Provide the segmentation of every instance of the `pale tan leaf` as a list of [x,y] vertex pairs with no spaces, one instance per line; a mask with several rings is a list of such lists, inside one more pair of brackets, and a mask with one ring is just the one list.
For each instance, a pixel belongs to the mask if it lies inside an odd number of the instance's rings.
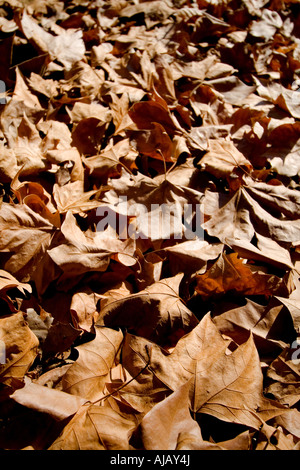
[[40,26],[24,10],[21,22],[21,26],[24,33],[28,40],[33,41],[41,51],[49,53],[52,60],[56,59],[59,61],[68,69],[77,61],[83,58],[85,51],[85,46],[82,37],[82,32],[80,31],[65,30],[61,28],[58,35],[52,35]]
[[26,321],[25,321],[23,312],[19,312],[14,314],[0,318],[1,361],[0,368],[0,382],[7,387],[3,389],[2,394],[11,393],[16,389],[22,387],[24,383],[24,377],[38,354],[37,350],[39,343],[38,339],[30,329]]
[[45,253],[51,242],[53,236],[57,230],[57,227],[34,211],[25,204],[20,204],[14,205],[7,203],[3,203],[0,209],[0,230],[1,236],[0,251],[11,253],[5,264],[5,269],[15,275],[25,276],[29,274],[33,275],[38,263],[43,261],[47,264],[47,257]]
[[146,450],[175,450],[179,448],[182,450],[191,450],[200,449],[203,442],[199,425],[192,418],[190,414],[189,397],[189,383],[187,382],[163,401],[154,406],[144,417],[140,425],[141,439]]
[[21,405],[42,413],[46,413],[58,421],[69,418],[77,412],[80,407],[86,403],[86,399],[64,393],[63,391],[52,389],[42,385],[29,381],[26,382],[24,387],[15,391],[11,396],[13,400]]
[[[174,391],[191,379],[190,397],[192,411],[209,414],[221,420],[244,425],[259,429],[261,423],[285,412],[286,408],[277,402],[265,398],[263,394],[263,378],[258,354],[252,336],[244,343],[232,352],[227,349],[229,344],[221,335],[207,313],[198,325],[187,335],[180,339],[172,352],[168,354],[157,347],[151,347],[151,368],[158,378]],[[143,355],[146,363],[145,351],[139,346],[139,353]]]
[[251,170],[252,166],[251,164],[244,156],[234,145],[232,141],[220,140],[222,139],[217,140],[209,139],[208,142],[208,151],[205,156],[201,160],[201,165],[203,169],[204,169],[218,178],[223,178],[230,174],[235,168],[242,167],[247,171]]
[[[80,229],[73,214],[69,210],[63,223],[61,229],[65,239],[62,243],[48,251],[50,258],[69,276],[75,276],[90,271],[104,271],[108,268],[111,258],[114,257],[122,264],[135,264],[136,261],[133,256],[134,250],[134,240],[131,239],[123,241],[118,239],[115,233],[111,232],[94,232],[90,230],[85,233]],[[118,255],[124,255],[124,258],[118,258]]]
[[[282,187],[268,185],[260,182],[257,189],[250,186],[242,187],[221,207],[216,209],[211,218],[202,225],[206,229],[210,235],[216,236],[223,242],[234,239],[239,240],[245,239],[251,241],[256,231],[265,237],[271,236],[272,240],[279,242],[295,242],[299,240],[300,236],[299,207],[299,196],[297,191]],[[278,211],[278,217],[273,216],[272,209]],[[205,199],[203,205],[205,212]]]
[[133,432],[137,425],[137,422],[134,417],[122,416],[110,408],[94,405],[86,405],[82,406],[77,413],[65,427],[60,435],[49,448],[49,450],[130,450],[129,440]]
[[72,318],[73,323],[76,328],[80,328],[85,331],[94,332],[94,324],[97,319],[99,315],[97,309],[97,302],[104,297],[92,291],[87,290],[77,292],[73,295],[70,307],[70,311]]
[[73,395],[80,396],[90,401],[95,401],[103,396],[105,384],[109,379],[109,374],[112,367],[116,364],[118,352],[123,340],[123,336],[122,332],[106,328],[98,328],[96,330],[96,335],[95,339],[85,344],[78,346],[79,357],[76,361],[68,370],[62,379],[62,390]]

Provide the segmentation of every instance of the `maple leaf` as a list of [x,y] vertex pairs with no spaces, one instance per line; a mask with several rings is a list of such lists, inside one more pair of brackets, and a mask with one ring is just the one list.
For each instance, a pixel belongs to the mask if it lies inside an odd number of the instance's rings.
[[196,285],[195,290],[204,300],[213,295],[223,294],[229,291],[234,291],[241,294],[248,295],[269,295],[279,287],[281,280],[275,276],[266,274],[262,272],[256,271],[251,266],[246,264],[240,259],[236,253],[232,253],[228,254],[222,253],[219,258],[209,270],[202,274],[196,275]]
[[299,394],[297,389],[297,385],[299,378],[299,366],[293,358],[293,350],[288,345],[270,365],[267,371],[267,375],[271,382],[266,390],[269,393],[281,403],[285,404],[288,403],[290,407],[299,401]]
[[[3,253],[10,253],[4,266],[7,271],[21,279],[34,279],[42,292],[46,288],[45,279],[48,275],[47,286],[52,276],[55,275],[49,258],[47,252],[58,229],[51,222],[34,211],[30,207],[25,204],[20,204],[14,205],[7,203],[2,203],[0,211],[0,228],[1,236],[0,251]],[[40,278],[39,269],[43,269],[43,274]],[[46,275],[47,269],[49,273]]]
[[218,140],[208,139],[208,151],[205,156],[200,160],[201,167],[218,178],[223,178],[227,175],[233,172],[234,168],[241,167],[246,171],[251,171],[252,166],[248,160],[236,149],[234,145],[231,141],[222,140]]
[[124,139],[114,144],[111,141],[99,154],[89,157],[88,157],[83,160],[85,165],[89,170],[91,178],[102,181],[102,180],[107,181],[108,178],[120,177],[122,168],[128,169],[129,172],[137,168],[135,162],[138,155],[137,151],[131,147],[129,139]]
[[85,344],[78,346],[79,357],[63,376],[62,381],[62,390],[68,393],[85,398],[90,401],[95,401],[104,396],[105,385],[109,380],[109,375],[112,368],[117,363],[119,350],[123,340],[123,333],[109,328],[96,327],[96,334],[95,339]]
[[[172,450],[191,450],[200,449],[205,447],[201,434],[201,430],[196,421],[193,420],[189,411],[189,387],[185,384],[164,400],[153,407],[151,411],[144,417],[140,425],[141,439],[146,450],[161,450],[165,449]],[[173,423],[166,429],[165,423]],[[160,429],[162,433],[153,432],[154,430]],[[211,445],[211,448],[218,448],[218,446]]]
[[53,198],[56,204],[58,212],[61,214],[65,214],[69,212],[75,214],[77,213],[82,214],[99,206],[99,196],[105,191],[105,187],[103,188],[88,191],[84,191],[82,181],[78,180],[69,181],[65,184],[61,185],[58,183],[53,185]]
[[118,325],[132,330],[139,335],[159,343],[160,341],[172,343],[172,336],[175,329],[181,334],[188,332],[198,323],[197,319],[192,313],[184,304],[179,296],[179,285],[182,278],[182,274],[178,274],[172,278],[162,279],[150,285],[143,290],[135,294],[130,294],[119,299],[104,303],[103,309],[100,302],[100,314],[96,324],[112,327]]
[[48,253],[52,260],[69,276],[80,275],[90,270],[97,271],[106,271],[112,257],[119,261],[130,265],[136,262],[133,255],[134,251],[134,242],[131,238],[128,242],[119,240],[109,231],[107,235],[104,233],[88,231],[85,235],[77,224],[74,215],[69,211],[62,226],[61,231],[65,240],[57,246],[49,250]]
[[[203,224],[204,229],[211,235],[218,237],[222,242],[226,243],[226,239],[246,240],[251,241],[256,232],[279,243],[287,242],[288,244],[299,239],[299,221],[298,217],[299,203],[299,199],[297,191],[281,186],[275,186],[262,183],[256,183],[252,188],[252,185],[239,188],[232,197],[228,199],[224,205],[216,209],[215,213],[210,212],[211,218]],[[205,209],[205,199],[203,205]]]
[[5,104],[5,106],[1,115],[1,128],[7,140],[9,148],[14,148],[15,144],[15,139],[18,133],[19,126],[24,117],[24,113],[33,123],[37,123],[45,113],[45,111],[41,105],[39,99],[32,93],[27,85],[23,76],[19,69],[17,67],[16,74],[16,80],[11,100]]
[[37,349],[39,342],[37,338],[31,330],[25,320],[23,312],[18,312],[14,314],[0,318],[1,357],[3,352],[3,346],[4,344],[5,361],[1,360],[0,369],[0,381],[2,385],[1,395],[5,397],[24,385],[24,376],[29,369],[37,355]]
[[[194,411],[209,414],[223,420],[246,425],[258,429],[263,421],[267,421],[273,417],[284,413],[285,408],[277,403],[269,400],[263,396],[262,383],[262,376],[259,358],[252,336],[244,343],[231,353],[226,353],[229,343],[223,338],[210,318],[208,313],[195,328],[187,335],[180,339],[171,353],[167,354],[157,347],[152,347],[150,367],[160,380],[174,391],[189,380],[191,385],[190,392],[192,407]],[[146,363],[145,353],[141,344],[139,351],[143,356]],[[239,394],[242,389],[244,394]]]
[[[213,309],[212,314],[215,323],[221,333],[231,337],[238,345],[246,341],[250,330],[261,358],[269,355],[278,353],[283,349],[293,340],[295,333],[293,326],[288,318],[288,313],[279,302],[272,298],[267,305],[262,305],[246,297],[246,303],[242,306],[235,305],[224,307],[224,311],[218,312]],[[282,328],[285,324],[285,337],[280,333]]]
[[84,56],[85,52],[85,46],[82,37],[82,32],[80,31],[65,30],[61,28],[58,35],[53,35],[49,33],[43,28],[41,27],[24,11],[20,21],[20,25],[25,36],[41,51],[49,53],[52,60],[56,59],[62,63],[66,69],[70,69],[74,62],[75,62]]
[[106,407],[100,407],[96,405],[83,405],[64,429],[61,435],[53,443],[48,450],[130,450],[129,438],[137,425],[137,420],[130,416],[122,415],[110,408]]
[[112,191],[107,191],[101,202],[101,205],[107,204],[113,211],[126,216],[131,216],[134,220],[131,227],[128,227],[128,235],[137,238],[148,239],[152,241],[159,241],[172,238],[177,239],[192,239],[198,237],[193,231],[193,218],[197,219],[195,230],[201,231],[201,217],[200,206],[202,195],[199,191],[173,183],[167,179],[163,181],[156,181],[139,173],[132,178],[127,172],[121,179],[115,179],[108,182],[112,187]]

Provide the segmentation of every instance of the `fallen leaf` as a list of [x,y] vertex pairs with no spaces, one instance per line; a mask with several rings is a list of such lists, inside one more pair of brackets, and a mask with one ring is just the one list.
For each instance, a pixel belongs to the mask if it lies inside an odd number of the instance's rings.
[[[0,318],[1,356],[6,356],[1,358],[0,371],[0,381],[2,385],[1,395],[5,397],[24,385],[24,377],[35,359],[37,355],[37,348],[40,342],[32,332],[24,318],[24,314],[20,311],[11,315]],[[3,344],[4,346],[4,355],[3,352]]]
[[242,168],[247,172],[251,170],[252,166],[248,160],[239,152],[231,141],[222,140],[218,140],[208,139],[208,151],[204,157],[200,160],[201,167],[218,178],[223,178],[230,174],[237,168]]
[[72,64],[84,57],[85,51],[85,46],[82,37],[82,32],[79,30],[64,30],[63,28],[59,28],[59,35],[52,35],[40,26],[24,11],[20,21],[20,25],[25,36],[41,51],[49,53],[52,60],[56,59],[63,64],[66,69],[70,69]]
[[198,274],[206,272],[208,261],[218,258],[223,250],[224,246],[222,243],[210,244],[204,240],[189,240],[178,244],[164,248],[161,252],[165,254],[169,260],[171,273],[172,271],[174,275],[179,271],[184,272],[185,274],[198,272]]
[[[250,330],[256,346],[262,359],[268,360],[269,356],[280,352],[285,349],[294,336],[294,329],[291,323],[288,319],[286,310],[275,300],[271,300],[267,305],[262,305],[248,298],[247,297],[245,305],[228,308],[224,307],[226,311],[216,312],[213,308],[212,315],[215,323],[221,333],[230,337],[238,344],[241,344],[247,340]],[[285,336],[281,334],[283,326],[285,324]]]
[[79,396],[92,402],[97,400],[104,395],[105,385],[109,378],[110,371],[114,365],[118,362],[118,355],[123,340],[123,336],[122,332],[107,328],[96,327],[95,339],[85,344],[78,346],[79,357],[68,370],[62,379],[62,390],[73,395]]
[[264,8],[262,12],[261,19],[258,21],[254,21],[250,26],[250,33],[254,36],[258,37],[262,37],[268,40],[273,37],[277,30],[281,28],[283,24],[282,20],[278,12],[274,11]]
[[29,283],[24,283],[20,282],[13,276],[8,272],[0,269],[0,298],[4,300],[4,301],[8,303],[10,309],[14,312],[17,306],[15,305],[14,298],[10,298],[10,291],[16,288],[19,292],[20,298],[28,293],[32,293],[32,288]]
[[53,185],[53,197],[57,207],[58,212],[61,214],[66,214],[68,211],[74,214],[79,213],[84,213],[90,210],[97,208],[99,205],[99,201],[98,197],[103,193],[106,187],[89,191],[84,191],[82,181],[78,180],[70,181],[61,186],[59,183]]
[[133,432],[137,425],[137,421],[133,418],[130,419],[127,415],[123,416],[110,408],[96,405],[88,405],[83,405],[69,423],[65,427],[61,435],[53,443],[48,450],[130,450],[129,440]]
[[[277,402],[265,398],[263,394],[263,378],[258,354],[252,336],[244,343],[232,352],[228,351],[229,342],[221,336],[208,313],[190,333],[179,340],[172,352],[168,354],[160,348],[152,346],[150,358],[151,369],[155,375],[173,391],[177,390],[180,386],[190,380],[191,384],[190,390],[191,408],[194,412],[209,414],[221,420],[245,425],[258,430],[263,422],[285,412],[286,408]],[[133,344],[135,349],[143,358],[145,364],[147,364],[144,345],[135,341]],[[243,395],[239,391],[243,389]]]
[[98,295],[92,291],[91,292],[87,291],[86,292],[78,292],[73,295],[70,307],[70,311],[72,318],[73,323],[76,328],[80,328],[85,331],[89,331],[92,333],[94,329],[94,324],[98,317],[97,304],[102,297],[101,295]]
[[32,210],[27,204],[18,204],[14,205],[7,203],[3,203],[0,210],[0,226],[1,236],[0,251],[9,253],[9,257],[4,266],[6,270],[19,278],[33,279],[38,266],[43,265],[45,270],[50,263],[46,251],[49,247],[57,229],[51,222]]
[[32,382],[28,381],[23,388],[17,390],[10,396],[13,400],[21,405],[49,415],[55,419],[60,421],[71,417],[77,412],[80,407],[86,403],[86,400],[79,397],[71,396],[61,391],[49,388],[45,386]]
[[251,265],[243,262],[235,252],[230,254],[222,253],[219,258],[210,269],[204,273],[196,276],[196,283],[195,290],[204,300],[211,296],[216,295],[223,294],[230,291],[245,295],[270,295],[277,290],[281,282],[280,278],[273,275],[269,275],[254,269]]
[[137,149],[139,153],[143,154],[156,159],[168,161],[175,161],[175,160],[172,154],[172,142],[170,138],[162,125],[157,122],[153,122],[152,125],[153,129],[147,130],[131,131],[130,136],[130,140],[133,147]]
[[[202,233],[200,204],[202,199],[202,194],[198,191],[179,185],[172,184],[167,178],[161,182],[157,182],[140,174],[132,177],[126,173],[123,178],[112,180],[108,183],[112,186],[112,190],[107,192],[103,198],[102,202],[110,205],[112,211],[124,216],[131,216],[133,220],[126,229],[129,236],[138,240],[148,239],[155,242],[167,239],[183,240],[190,239],[201,238]],[[193,230],[193,218],[197,219],[195,226],[195,230]]]
[[[256,429],[260,427],[262,420],[267,421],[275,415],[283,414],[286,408],[280,407],[277,403],[265,398],[262,392],[262,377],[259,359],[252,337],[250,337],[248,341],[242,345],[228,356],[223,355],[223,362],[225,360],[228,364],[219,383],[213,380],[214,390],[212,397],[208,398],[211,394],[210,389],[210,381],[206,376],[205,372],[197,368],[195,376],[194,389],[195,396],[194,409],[203,413],[207,413],[218,418],[240,423],[247,425]],[[215,364],[212,369],[218,368],[219,365]],[[239,393],[242,388],[243,396]],[[204,383],[206,387],[205,392],[203,388]],[[214,375],[213,370],[210,374]]]
[[191,330],[198,322],[196,318],[188,308],[184,304],[179,296],[179,285],[182,278],[182,273],[167,279],[162,279],[150,285],[143,290],[135,294],[131,294],[109,302],[104,302],[103,308],[100,300],[100,314],[96,324],[111,327],[118,325],[129,329],[138,335],[156,342],[171,343],[177,338],[172,338],[174,329],[178,330],[180,334],[184,334]]
[[285,405],[292,406],[299,401],[299,393],[297,384],[299,379],[299,362],[297,351],[293,350],[291,347],[287,346],[270,365],[267,371],[267,375],[271,383],[267,388],[267,392],[277,399],[281,403]]
[[49,256],[63,271],[68,276],[74,277],[89,271],[105,271],[108,267],[112,257],[124,264],[135,264],[136,260],[133,256],[134,251],[133,240],[125,241],[119,240],[111,234],[90,231],[84,234],[77,224],[74,215],[69,211],[61,228],[61,231],[65,238],[64,242],[48,251]]
[[[256,232],[279,243],[290,243],[299,239],[298,199],[298,195],[296,191],[284,187],[274,186],[263,183],[259,183],[257,189],[249,187],[240,187],[232,197],[221,207],[216,209],[215,213],[211,216],[210,220],[204,223],[203,227],[210,235],[218,237],[224,244],[227,239],[247,240],[251,241]],[[205,199],[203,204],[205,212]],[[276,212],[276,217],[274,213],[274,209]]]
[[143,102],[135,103],[130,109],[128,113],[130,118],[135,124],[138,129],[155,129],[155,123],[156,123],[162,126],[167,134],[171,137],[173,137],[176,129],[176,124],[175,124],[169,111],[160,103],[156,101],[145,101]]
[[[146,450],[193,450],[200,449],[203,442],[199,425],[192,418],[190,414],[189,397],[189,384],[186,383],[164,400],[153,407],[146,415],[141,422],[140,427],[141,439]],[[210,446],[214,449],[214,444]]]

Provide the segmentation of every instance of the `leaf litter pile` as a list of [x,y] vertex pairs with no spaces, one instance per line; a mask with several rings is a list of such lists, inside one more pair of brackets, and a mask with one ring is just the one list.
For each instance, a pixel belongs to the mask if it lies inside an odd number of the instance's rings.
[[[300,298],[300,76],[300,6],[298,0],[168,0],[164,1],[84,0],[11,0],[0,2],[1,57],[0,172],[0,262],[0,445],[1,449],[198,450],[300,450],[299,374]],[[189,209],[189,219],[175,217],[173,209]]]

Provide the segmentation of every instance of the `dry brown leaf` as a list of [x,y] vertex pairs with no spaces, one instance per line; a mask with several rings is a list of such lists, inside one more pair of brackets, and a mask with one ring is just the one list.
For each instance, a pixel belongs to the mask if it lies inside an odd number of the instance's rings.
[[35,124],[44,116],[45,112],[36,96],[30,91],[20,70],[17,67],[16,72],[16,81],[11,100],[7,102],[3,111],[1,114],[1,128],[7,140],[9,148],[14,148],[16,136],[17,136],[19,126],[23,119],[25,114],[27,118],[31,120]]
[[1,144],[0,169],[0,173],[1,181],[5,182],[6,183],[11,181],[17,173],[19,168],[16,155],[15,154],[13,150],[14,149],[8,149]]
[[[138,335],[156,342],[166,344],[176,342],[180,336],[191,330],[198,322],[196,318],[188,308],[184,304],[179,296],[179,286],[182,279],[182,274],[178,274],[172,278],[162,279],[150,285],[140,292],[122,297],[116,300],[110,298],[110,302],[104,301],[100,301],[100,313],[99,318],[96,324],[111,327],[118,325],[126,328]],[[175,337],[173,335],[176,330]]]
[[65,184],[61,185],[58,183],[53,185],[53,198],[56,204],[58,212],[61,214],[66,214],[68,211],[74,214],[79,213],[84,213],[88,211],[96,208],[99,206],[99,202],[98,198],[106,188],[102,188],[89,191],[84,191],[82,181],[78,180],[69,181]]
[[160,348],[154,343],[148,341],[140,336],[136,336],[126,332],[124,336],[124,340],[121,353],[121,373],[119,368],[117,368],[117,376],[115,381],[114,369],[112,369],[112,380],[106,384],[107,388],[106,398],[102,396],[101,401],[111,403],[110,398],[110,393],[113,392],[113,401],[117,400],[122,403],[131,408],[131,414],[134,410],[139,412],[142,417],[153,408],[153,406],[160,402],[172,393],[172,391],[165,382],[161,380],[151,367],[151,358],[153,349]]
[[76,361],[68,370],[62,379],[62,390],[73,395],[79,396],[90,401],[96,401],[104,395],[105,384],[109,381],[109,377],[110,371],[118,361],[118,353],[123,340],[123,332],[107,328],[96,327],[96,335],[95,339],[85,344],[78,346],[79,357]]
[[208,151],[205,156],[200,160],[201,167],[218,178],[223,178],[229,175],[237,168],[242,168],[247,172],[251,171],[252,167],[251,163],[247,160],[241,152],[234,146],[233,142],[222,139],[218,140],[208,139]]
[[[198,221],[196,227],[201,233],[201,217],[200,204],[202,199],[202,195],[199,191],[183,186],[171,183],[167,178],[162,181],[156,181],[139,173],[133,177],[126,173],[122,173],[122,178],[118,179],[113,179],[108,182],[113,189],[107,192],[102,200],[103,208],[105,208],[104,203],[109,204],[109,208],[113,211],[127,217],[128,215],[132,217],[131,226],[129,225],[127,229],[127,233],[134,238],[143,240],[148,239],[154,242],[159,242],[172,239],[179,240],[193,239],[197,238],[192,226],[192,220],[195,216]],[[197,207],[199,211],[192,210],[193,207]]]
[[209,75],[211,69],[218,61],[216,56],[212,55],[199,62],[193,61],[187,63],[179,61],[174,62],[171,66],[171,72],[173,80],[177,80],[183,77],[188,77],[202,81]]
[[261,19],[258,21],[253,22],[250,26],[250,32],[253,36],[265,38],[267,40],[272,38],[276,32],[283,24],[282,20],[278,12],[274,11],[264,8],[262,12]]
[[[286,311],[277,301],[272,299],[267,305],[261,305],[250,299],[246,299],[245,305],[234,307],[222,312],[218,312],[212,311],[214,321],[220,332],[232,338],[237,344],[241,344],[246,341],[250,331],[252,332],[254,341],[259,352],[261,358],[268,358],[270,354],[275,354],[281,352],[293,338],[295,333]],[[285,328],[285,335],[282,334],[282,328]]]
[[299,401],[299,388],[298,386],[300,369],[299,364],[299,360],[297,350],[287,346],[270,365],[267,371],[267,375],[271,382],[266,391],[273,396],[281,403],[287,405],[292,406]]
[[20,23],[23,32],[29,41],[32,41],[35,46],[41,51],[49,54],[52,60],[59,60],[67,70],[77,61],[83,58],[85,53],[85,46],[82,37],[82,32],[79,30],[65,30],[62,28],[57,28],[56,31],[60,31],[58,35],[53,35],[49,33],[41,27],[24,10]]
[[12,399],[21,405],[38,411],[42,413],[45,413],[57,420],[62,420],[69,418],[77,412],[80,407],[86,403],[85,399],[78,397],[72,396],[59,390],[52,389],[34,382],[26,381],[25,386],[22,388],[15,391],[11,396]]
[[151,26],[156,23],[159,22],[159,23],[168,18],[173,12],[172,8],[169,7],[167,3],[160,0],[156,0],[154,1],[147,1],[142,4],[138,4],[132,5],[127,6],[120,11],[121,16],[131,18],[131,17],[140,13],[144,13],[147,18],[148,16]]
[[22,175],[31,174],[50,168],[50,166],[43,156],[41,150],[41,139],[38,131],[35,125],[30,121],[26,115],[25,115],[20,122],[14,142],[13,148],[19,164],[22,168]]
[[138,129],[151,129],[155,128],[154,122],[160,124],[164,129],[167,134],[171,137],[173,137],[176,129],[176,124],[173,119],[166,105],[164,107],[160,102],[156,101],[142,101],[134,104],[130,109],[128,113],[130,118],[135,124]]
[[206,272],[207,266],[207,261],[215,259],[222,253],[224,246],[222,243],[211,244],[203,240],[198,239],[196,240],[190,240],[171,246],[165,248],[160,252],[166,254],[170,264],[170,269],[174,276],[177,272],[192,273],[198,272],[198,274]]
[[275,427],[279,426],[289,434],[294,436],[294,442],[298,443],[297,442],[299,438],[300,434],[299,423],[299,411],[295,408],[291,408],[291,409],[287,411],[284,415],[274,418],[273,423]]
[[246,99],[255,91],[256,87],[247,85],[235,76],[230,76],[228,77],[217,78],[212,80],[208,80],[206,83],[219,93],[224,99],[228,103],[235,105],[243,105]]
[[297,296],[298,292],[296,289],[288,298],[277,296],[275,297],[284,305],[288,308],[292,317],[295,330],[299,335],[300,331],[300,314],[299,299],[297,298],[298,297],[294,298],[293,297],[294,292]]
[[134,251],[134,240],[130,239],[125,241],[119,240],[113,232],[97,232],[87,231],[86,233],[82,232],[77,223],[73,214],[69,211],[66,215],[64,223],[62,224],[61,231],[64,237],[64,241],[57,246],[48,251],[50,257],[63,271],[68,276],[74,277],[89,271],[104,271],[108,268],[112,256],[121,263],[127,265],[135,264],[136,261],[133,255]]
[[192,418],[190,414],[189,397],[189,384],[186,383],[164,400],[153,407],[146,415],[143,419],[140,425],[140,432],[143,445],[146,450],[191,450],[200,449],[203,442],[199,425]]
[[281,283],[281,279],[276,276],[265,273],[261,271],[250,264],[246,264],[244,260],[239,258],[236,252],[231,254],[222,253],[219,258],[210,269],[204,273],[196,276],[196,282],[195,291],[205,300],[211,296],[223,294],[231,291],[243,295],[264,295],[268,296],[277,291]]
[[148,156],[154,158],[161,160],[170,161],[176,161],[172,154],[172,142],[170,138],[162,125],[157,122],[151,122],[153,129],[147,130],[131,131],[130,136],[130,141],[133,147],[140,153]]
[[3,203],[0,210],[0,231],[1,235],[0,250],[3,253],[9,253],[10,255],[4,266],[6,270],[20,278],[38,280],[35,276],[38,267],[43,266],[44,270],[51,264],[46,251],[49,247],[57,229],[51,222],[34,211],[25,204],[18,204],[14,205],[7,203]]
[[16,288],[18,289],[20,298],[28,293],[32,293],[32,288],[30,284],[26,283],[21,283],[13,276],[8,272],[0,269],[0,298],[4,300],[9,306],[9,307],[13,313],[18,310],[16,303],[14,298],[10,298],[10,290]]
[[[256,232],[279,243],[284,242],[290,243],[298,241],[300,236],[298,215],[299,209],[299,196],[297,191],[280,186],[274,186],[263,183],[257,183],[257,189],[250,186],[242,187],[220,208],[217,207],[210,220],[203,224],[204,229],[211,235],[218,237],[224,244],[227,240],[241,240],[245,239],[251,241]],[[205,199],[203,205],[205,212]]]
[[47,450],[130,450],[129,440],[138,423],[132,416],[123,416],[110,408],[96,405],[87,404],[82,406],[73,418],[65,427],[62,433]]
[[85,165],[89,170],[91,177],[96,179],[97,181],[106,181],[108,177],[117,177],[121,176],[121,171],[122,167],[131,171],[137,168],[135,163],[138,153],[130,144],[129,139],[125,139],[114,144],[111,141],[104,150],[97,155],[89,157],[83,159]]
[[258,439],[256,450],[296,450],[295,442],[291,434],[286,435],[281,426],[276,427],[266,424],[264,424],[261,429]]
[[145,416],[141,422],[139,431],[143,445],[146,450],[178,450],[183,451],[190,450],[233,450],[237,449],[242,450],[248,450],[250,447],[249,433],[247,432],[229,441],[215,443],[203,440],[199,424],[191,417],[189,394],[190,383],[188,381],[164,400],[153,407]]
[[292,261],[290,252],[275,241],[256,232],[255,237],[255,245],[246,239],[240,240],[227,239],[227,245],[231,247],[234,251],[238,253],[240,257],[270,264],[280,268],[281,269],[294,269],[295,267]]
[[72,319],[75,328],[80,328],[85,331],[93,333],[94,329],[94,324],[97,319],[99,315],[97,309],[97,303],[103,296],[99,295],[92,291],[86,290],[88,291],[77,292],[73,295],[70,307],[70,312]]
[[[17,389],[23,387],[24,383],[24,377],[35,359],[37,355],[37,350],[39,343],[37,337],[33,334],[24,318],[24,314],[20,311],[11,315],[2,317],[0,319],[1,358],[0,371],[0,381],[2,385],[1,395],[5,396],[12,393]],[[3,349],[5,357],[3,359]]]
[[[192,411],[208,414],[225,421],[242,424],[258,430],[262,423],[285,412],[286,408],[277,402],[265,398],[263,394],[263,378],[258,354],[252,336],[244,343],[232,352],[228,350],[229,342],[223,338],[207,314],[195,328],[187,335],[180,339],[172,352],[168,354],[160,348],[152,346],[150,357],[150,366],[156,376],[172,390],[176,390],[187,381],[191,381],[190,395]],[[142,355],[146,364],[145,344],[134,342],[132,347]]]
[[42,353],[45,360],[56,355],[57,357],[65,355],[67,357],[74,342],[81,334],[82,330],[74,328],[71,323],[65,323],[58,321],[54,321],[51,325],[48,331],[45,339],[42,344]]

